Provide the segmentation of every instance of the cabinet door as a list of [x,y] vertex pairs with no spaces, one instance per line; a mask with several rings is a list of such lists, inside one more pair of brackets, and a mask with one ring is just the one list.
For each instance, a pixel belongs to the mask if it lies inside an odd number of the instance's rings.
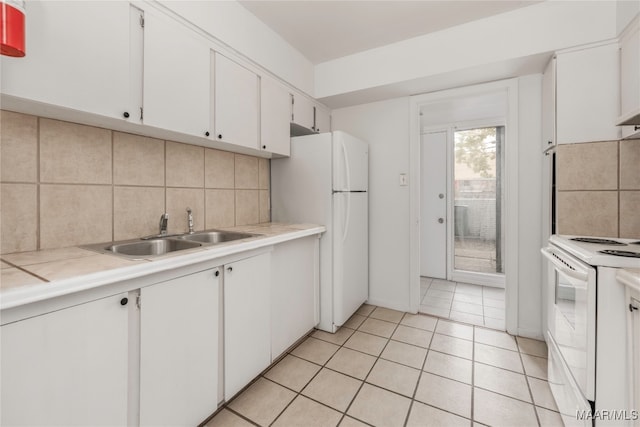
[[145,12],[144,45],[144,124],[181,133],[205,137],[210,130],[210,49],[205,39],[173,19],[149,7]]
[[326,132],[331,132],[330,117],[330,112],[322,107],[316,106],[315,114],[316,116],[315,131],[319,133]]
[[265,151],[284,156],[289,156],[290,152],[290,130],[291,110],[290,93],[286,88],[273,79],[267,76],[260,77],[261,91],[260,95],[261,105],[260,111],[261,121],[260,131],[261,135],[261,148]]
[[299,94],[294,94],[293,103],[293,123],[297,124],[311,130],[315,130],[314,104],[311,100],[306,97]]
[[552,57],[544,72],[542,82],[542,152],[556,145],[555,127],[556,125],[555,119],[556,113],[556,97],[555,84],[556,74],[555,63],[556,59]]
[[620,131],[616,124],[619,113],[619,51],[616,43],[590,48],[557,55],[556,70],[557,79],[556,84],[556,126],[557,144],[569,143],[616,140],[620,137]]
[[140,426],[160,425],[198,425],[217,409],[218,395],[219,281],[219,272],[217,268],[182,277],[141,289],[140,328]]
[[102,299],[10,324],[1,327],[1,425],[63,425],[68,426],[127,425],[128,331],[128,311],[126,305],[121,305],[121,301],[127,294],[123,294]]
[[24,58],[1,57],[1,86],[3,94],[110,117],[122,118],[124,111],[137,107],[128,105],[131,81],[129,68],[130,6],[128,2],[97,1],[75,2],[53,1],[28,1],[27,6],[26,46],[27,52]]
[[[620,117],[625,120],[633,116],[640,115],[640,22],[636,22],[629,32],[622,39],[620,45],[620,82],[621,106]],[[640,21],[640,18],[636,20]]]
[[275,246],[272,256],[272,290],[271,295],[272,317],[271,347],[272,359],[275,359],[314,327],[319,321],[319,240],[317,236],[312,236],[283,243]]
[[270,350],[271,340],[270,334],[271,326],[270,283],[271,259],[270,252],[226,265],[224,272],[224,370],[225,397],[227,401],[232,397],[269,365],[271,360],[271,354]]
[[259,136],[258,127],[259,110],[258,97],[259,84],[257,75],[249,70],[216,52],[215,57],[215,89],[214,93],[215,103],[215,109],[214,113],[215,119],[216,138],[228,142],[245,147],[257,149]]

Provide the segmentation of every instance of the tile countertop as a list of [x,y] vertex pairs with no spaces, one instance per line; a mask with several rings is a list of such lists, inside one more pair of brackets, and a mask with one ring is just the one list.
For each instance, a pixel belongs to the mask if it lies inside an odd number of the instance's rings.
[[118,282],[211,260],[217,258],[325,232],[325,226],[310,224],[265,223],[263,224],[220,228],[220,230],[251,233],[257,236],[216,245],[191,249],[142,260],[132,260],[114,255],[99,253],[75,247],[0,255],[1,266],[0,293],[0,310],[10,308]]

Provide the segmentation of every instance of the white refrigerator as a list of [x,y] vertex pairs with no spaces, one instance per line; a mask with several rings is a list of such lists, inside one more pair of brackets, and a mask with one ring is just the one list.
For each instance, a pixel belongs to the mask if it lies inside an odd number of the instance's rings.
[[278,222],[299,222],[321,224],[328,230],[321,236],[320,251],[319,329],[334,333],[368,298],[368,144],[344,132],[336,132],[295,137],[291,139],[290,158],[275,159],[271,161],[271,184],[272,220]]

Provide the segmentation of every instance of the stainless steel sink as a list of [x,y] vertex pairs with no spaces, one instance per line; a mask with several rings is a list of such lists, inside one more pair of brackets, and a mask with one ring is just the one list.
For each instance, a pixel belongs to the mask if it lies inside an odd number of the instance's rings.
[[146,257],[158,256],[178,251],[195,248],[203,246],[203,244],[197,242],[165,238],[161,239],[157,239],[124,241],[120,242],[96,244],[81,246],[84,248],[102,253],[113,254],[135,259],[142,259]]
[[149,240],[127,243],[114,244],[104,249],[119,254],[138,256],[143,256],[160,255],[168,253],[202,246],[200,243],[174,239],[152,239],[154,240]]
[[136,259],[143,259],[167,254],[183,250],[201,247],[207,247],[226,242],[257,236],[256,234],[215,230],[207,230],[191,234],[175,235],[160,238],[160,237],[147,238],[109,243],[95,244],[82,246],[83,248],[103,253],[111,254]]
[[221,231],[205,231],[201,232],[197,232],[193,234],[184,235],[177,237],[183,240],[213,244],[217,244],[225,242],[247,238],[256,236],[248,233],[233,232]]

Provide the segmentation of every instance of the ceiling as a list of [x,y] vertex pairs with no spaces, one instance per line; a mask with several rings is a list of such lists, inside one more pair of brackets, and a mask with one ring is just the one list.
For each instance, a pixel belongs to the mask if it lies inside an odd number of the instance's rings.
[[240,0],[242,5],[315,64],[433,32],[538,3],[541,0],[487,0],[405,1],[401,0],[393,1],[350,0],[344,1],[320,0],[302,1]]

